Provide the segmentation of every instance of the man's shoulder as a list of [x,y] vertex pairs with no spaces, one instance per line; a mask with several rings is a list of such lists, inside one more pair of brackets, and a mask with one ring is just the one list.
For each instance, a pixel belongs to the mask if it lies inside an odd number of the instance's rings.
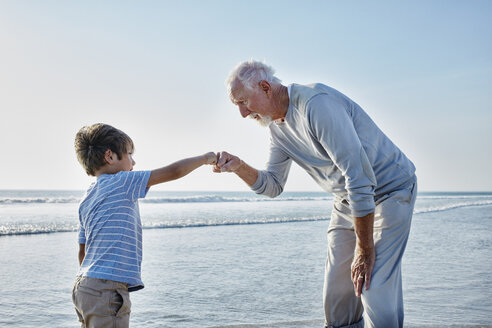
[[331,94],[338,91],[324,84],[320,83],[313,83],[311,84],[307,84],[303,85],[299,84],[292,84],[291,89],[291,95],[290,99],[295,107],[301,110],[304,110],[311,99],[318,95],[323,94]]

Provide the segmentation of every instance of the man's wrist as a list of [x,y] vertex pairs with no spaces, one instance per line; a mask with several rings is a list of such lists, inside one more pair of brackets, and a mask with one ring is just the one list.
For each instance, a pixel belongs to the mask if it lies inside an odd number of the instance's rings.
[[239,159],[239,164],[237,168],[233,171],[234,173],[239,174],[242,169],[244,168],[245,164],[245,162],[243,160]]
[[371,254],[374,249],[374,244],[373,240],[370,241],[362,243],[358,241],[356,242],[356,246],[358,253],[363,254]]

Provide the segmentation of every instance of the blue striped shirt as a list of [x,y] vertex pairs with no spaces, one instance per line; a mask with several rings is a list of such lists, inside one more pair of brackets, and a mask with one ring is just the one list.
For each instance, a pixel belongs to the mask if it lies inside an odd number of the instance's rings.
[[79,207],[79,235],[78,240],[80,244],[85,244],[85,257],[77,275],[128,283],[130,291],[141,289],[144,285],[141,279],[142,247],[142,228],[139,211],[138,198],[144,198],[148,190],[147,185],[150,175],[150,171],[121,171],[115,174],[106,174],[100,175],[95,183],[90,186]]

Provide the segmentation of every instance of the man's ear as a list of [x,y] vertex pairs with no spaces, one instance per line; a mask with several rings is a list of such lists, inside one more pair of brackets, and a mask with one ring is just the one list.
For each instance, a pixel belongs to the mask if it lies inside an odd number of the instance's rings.
[[107,164],[112,164],[114,159],[114,155],[112,151],[109,149],[107,149],[104,155],[104,159]]
[[271,85],[265,80],[261,80],[259,83],[259,85],[260,89],[268,95],[272,94],[271,93]]

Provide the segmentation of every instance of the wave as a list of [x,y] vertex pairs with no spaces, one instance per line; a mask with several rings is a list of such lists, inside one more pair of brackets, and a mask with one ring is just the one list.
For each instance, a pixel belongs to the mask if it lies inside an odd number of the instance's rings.
[[[284,217],[274,218],[254,219],[234,220],[226,221],[228,220],[213,221],[215,220],[203,221],[167,222],[150,222],[144,224],[143,229],[168,229],[185,228],[208,227],[222,226],[243,225],[269,224],[302,222],[321,221],[325,221],[329,220],[329,217],[324,216],[322,217]],[[63,232],[72,232],[77,231],[77,225],[72,225],[62,224],[58,225],[54,224],[41,225],[25,224],[19,224],[21,225],[5,226],[0,226],[0,236],[28,235],[37,234],[43,234]]]
[[187,222],[183,223],[179,222],[169,223],[158,223],[148,224],[144,225],[143,229],[157,229],[180,228],[205,227],[221,226],[240,225],[272,224],[281,223],[308,222],[317,221],[325,221],[329,220],[329,216],[323,216],[321,217],[302,217],[298,218],[288,217],[279,218],[257,219],[249,219],[230,221],[225,220],[221,221],[207,221]]
[[[225,219],[210,218],[209,220],[185,220],[168,222],[150,219],[144,223],[143,229],[162,229],[191,228],[238,225],[268,224],[319,221],[328,221],[331,213],[327,212],[325,216],[316,216],[296,217],[282,216],[267,218],[238,218],[229,220]],[[0,236],[27,235],[77,231],[77,219],[75,218],[71,221],[64,220],[63,222],[54,220],[34,223],[16,222],[14,217],[8,218],[3,217],[2,220],[5,224],[0,224]],[[417,207],[414,212],[415,215],[442,212],[463,208],[485,206],[492,206],[492,199],[487,200],[479,200],[464,202],[457,202],[445,204],[433,207],[428,205],[422,208]],[[224,198],[231,198],[227,201],[242,201],[244,202],[259,201],[259,198],[240,198],[216,196],[198,196],[196,197],[162,198],[150,199],[154,202],[211,202],[224,201]],[[297,197],[278,199],[288,201],[302,199]],[[303,197],[302,200],[317,200],[319,197]],[[158,212],[153,215],[158,217]],[[267,199],[266,201],[276,201]],[[309,208],[305,210],[309,213]]]
[[71,197],[41,197],[19,198],[11,198],[13,197],[8,198],[4,197],[0,198],[0,205],[19,204],[54,204],[75,203],[79,203],[81,199],[72,195]]
[[419,214],[430,213],[447,211],[455,209],[468,207],[485,206],[492,205],[492,200],[483,200],[485,201],[466,202],[454,203],[433,207],[429,207],[421,209],[416,209],[413,214]]
[[212,203],[221,202],[268,202],[291,201],[319,201],[330,200],[333,198],[329,196],[325,197],[311,197],[307,196],[299,197],[291,196],[293,197],[280,197],[276,198],[258,197],[232,197],[213,195],[201,195],[199,196],[173,197],[152,197],[146,198],[141,200],[142,203],[199,203],[203,202],[205,203],[214,202]]
[[0,237],[5,236],[27,235],[46,234],[52,233],[71,232],[77,231],[77,226],[69,226],[63,225],[65,226],[49,225],[44,226],[42,225],[20,225],[16,226],[0,226]]
[[[319,201],[332,200],[331,196],[322,197],[312,196],[305,196],[295,197],[297,196],[272,198],[262,197],[232,197],[213,195],[198,195],[196,196],[166,197],[150,197],[139,200],[143,203],[161,204],[170,203],[209,203],[232,202],[268,202],[291,201]],[[19,204],[50,204],[79,203],[82,198],[74,197],[34,197],[30,198],[0,198],[0,205]]]
[[[210,194],[174,196],[154,196],[150,194],[145,198],[140,200],[141,203],[155,204],[178,203],[218,203],[249,202],[253,203],[266,202],[281,202],[304,201],[329,201],[333,200],[332,194],[321,195],[318,193],[314,195],[306,195],[305,193],[300,195],[282,195],[276,198],[270,198],[262,196],[232,195],[221,195],[210,193]],[[78,204],[82,196],[69,195],[60,196],[34,197],[0,197],[0,205],[10,205],[49,204]],[[447,200],[452,201],[465,200],[487,201],[491,200],[492,195],[486,194],[469,195],[465,194],[459,195],[426,195],[425,193],[418,196],[418,200]]]
[[466,199],[488,199],[492,198],[492,194],[488,194],[468,195],[423,195],[419,194],[417,199],[437,199],[441,200],[443,199],[447,200]]

